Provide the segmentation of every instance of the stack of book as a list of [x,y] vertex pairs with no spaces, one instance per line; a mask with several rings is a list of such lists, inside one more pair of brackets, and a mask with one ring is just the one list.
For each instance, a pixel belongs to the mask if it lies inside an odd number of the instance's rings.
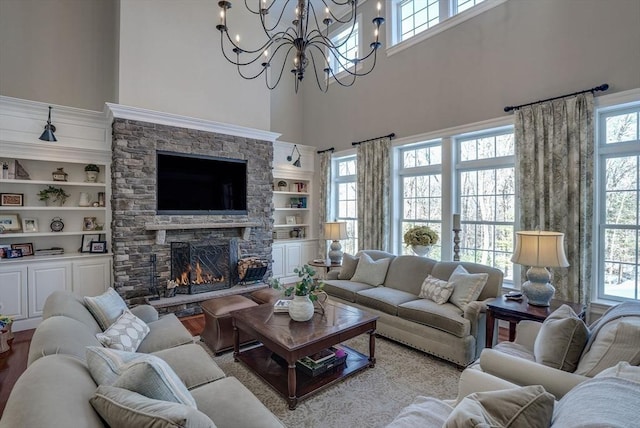
[[346,361],[347,355],[345,351],[339,348],[331,347],[310,356],[305,357],[297,361],[296,366],[302,372],[310,376],[317,376],[343,364]]

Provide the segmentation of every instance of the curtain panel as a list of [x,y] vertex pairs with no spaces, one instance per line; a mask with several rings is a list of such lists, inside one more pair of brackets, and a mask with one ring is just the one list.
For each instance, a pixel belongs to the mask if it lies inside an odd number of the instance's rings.
[[357,196],[358,218],[358,237],[359,249],[373,249],[389,251],[390,187],[390,162],[391,142],[390,138],[386,137],[380,139],[359,144],[357,148]]
[[521,230],[541,230],[561,232],[565,234],[565,248],[570,267],[552,269],[552,284],[557,288],[554,298],[588,304],[591,293],[592,239],[594,189],[593,185],[594,165],[594,137],[593,124],[594,104],[592,92],[570,98],[536,104],[518,109],[515,114],[516,163]]
[[319,230],[318,253],[321,258],[326,258],[328,253],[327,241],[324,235],[324,223],[330,220],[328,219],[331,207],[331,200],[330,193],[331,183],[332,151],[326,151],[319,154],[320,162],[319,200],[319,214],[318,218],[319,222],[318,229]]

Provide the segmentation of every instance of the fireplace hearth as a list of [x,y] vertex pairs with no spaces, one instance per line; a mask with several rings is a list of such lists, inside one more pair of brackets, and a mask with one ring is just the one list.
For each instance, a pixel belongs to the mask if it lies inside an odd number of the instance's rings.
[[237,283],[238,246],[236,238],[223,243],[200,242],[195,244],[187,242],[171,242],[171,279],[179,284],[176,291],[180,294],[194,294],[230,288]]

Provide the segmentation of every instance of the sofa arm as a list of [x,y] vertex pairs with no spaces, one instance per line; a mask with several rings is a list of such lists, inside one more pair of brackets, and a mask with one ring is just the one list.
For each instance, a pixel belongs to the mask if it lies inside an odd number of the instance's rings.
[[467,304],[464,310],[463,317],[470,321],[470,334],[475,337],[478,338],[479,329],[485,329],[485,325],[484,322],[481,322],[481,318],[486,321],[484,316],[482,315],[486,313],[486,305],[485,301],[472,301]]
[[337,280],[340,272],[339,268],[334,270],[330,270],[329,273],[328,271],[325,278],[328,280]]
[[533,352],[534,346],[535,341],[541,327],[542,323],[534,321],[524,320],[519,322],[516,326],[516,337],[514,342],[525,347]]
[[479,392],[493,391],[507,389],[518,388],[519,386],[515,384],[477,369],[471,368],[467,368],[461,374],[458,385],[458,394],[454,402],[447,402],[450,404],[455,406],[457,404],[465,397],[472,393]]
[[494,349],[486,349],[482,351],[480,358],[480,370],[521,386],[536,385],[541,385],[558,400],[574,387],[589,378],[549,367],[538,363],[509,355]]
[[150,323],[159,319],[158,313],[156,309],[150,305],[143,304],[130,308],[130,310],[135,316],[139,318],[146,323]]

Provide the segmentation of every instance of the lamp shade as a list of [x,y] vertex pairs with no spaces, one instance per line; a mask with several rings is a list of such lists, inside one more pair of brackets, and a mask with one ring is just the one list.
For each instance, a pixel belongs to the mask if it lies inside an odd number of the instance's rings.
[[545,231],[521,231],[516,233],[516,247],[513,255],[510,261],[522,265],[536,267],[568,267],[569,263],[564,252],[564,233]]
[[335,241],[347,238],[347,222],[328,222],[324,224],[324,238],[329,240],[333,240]]

